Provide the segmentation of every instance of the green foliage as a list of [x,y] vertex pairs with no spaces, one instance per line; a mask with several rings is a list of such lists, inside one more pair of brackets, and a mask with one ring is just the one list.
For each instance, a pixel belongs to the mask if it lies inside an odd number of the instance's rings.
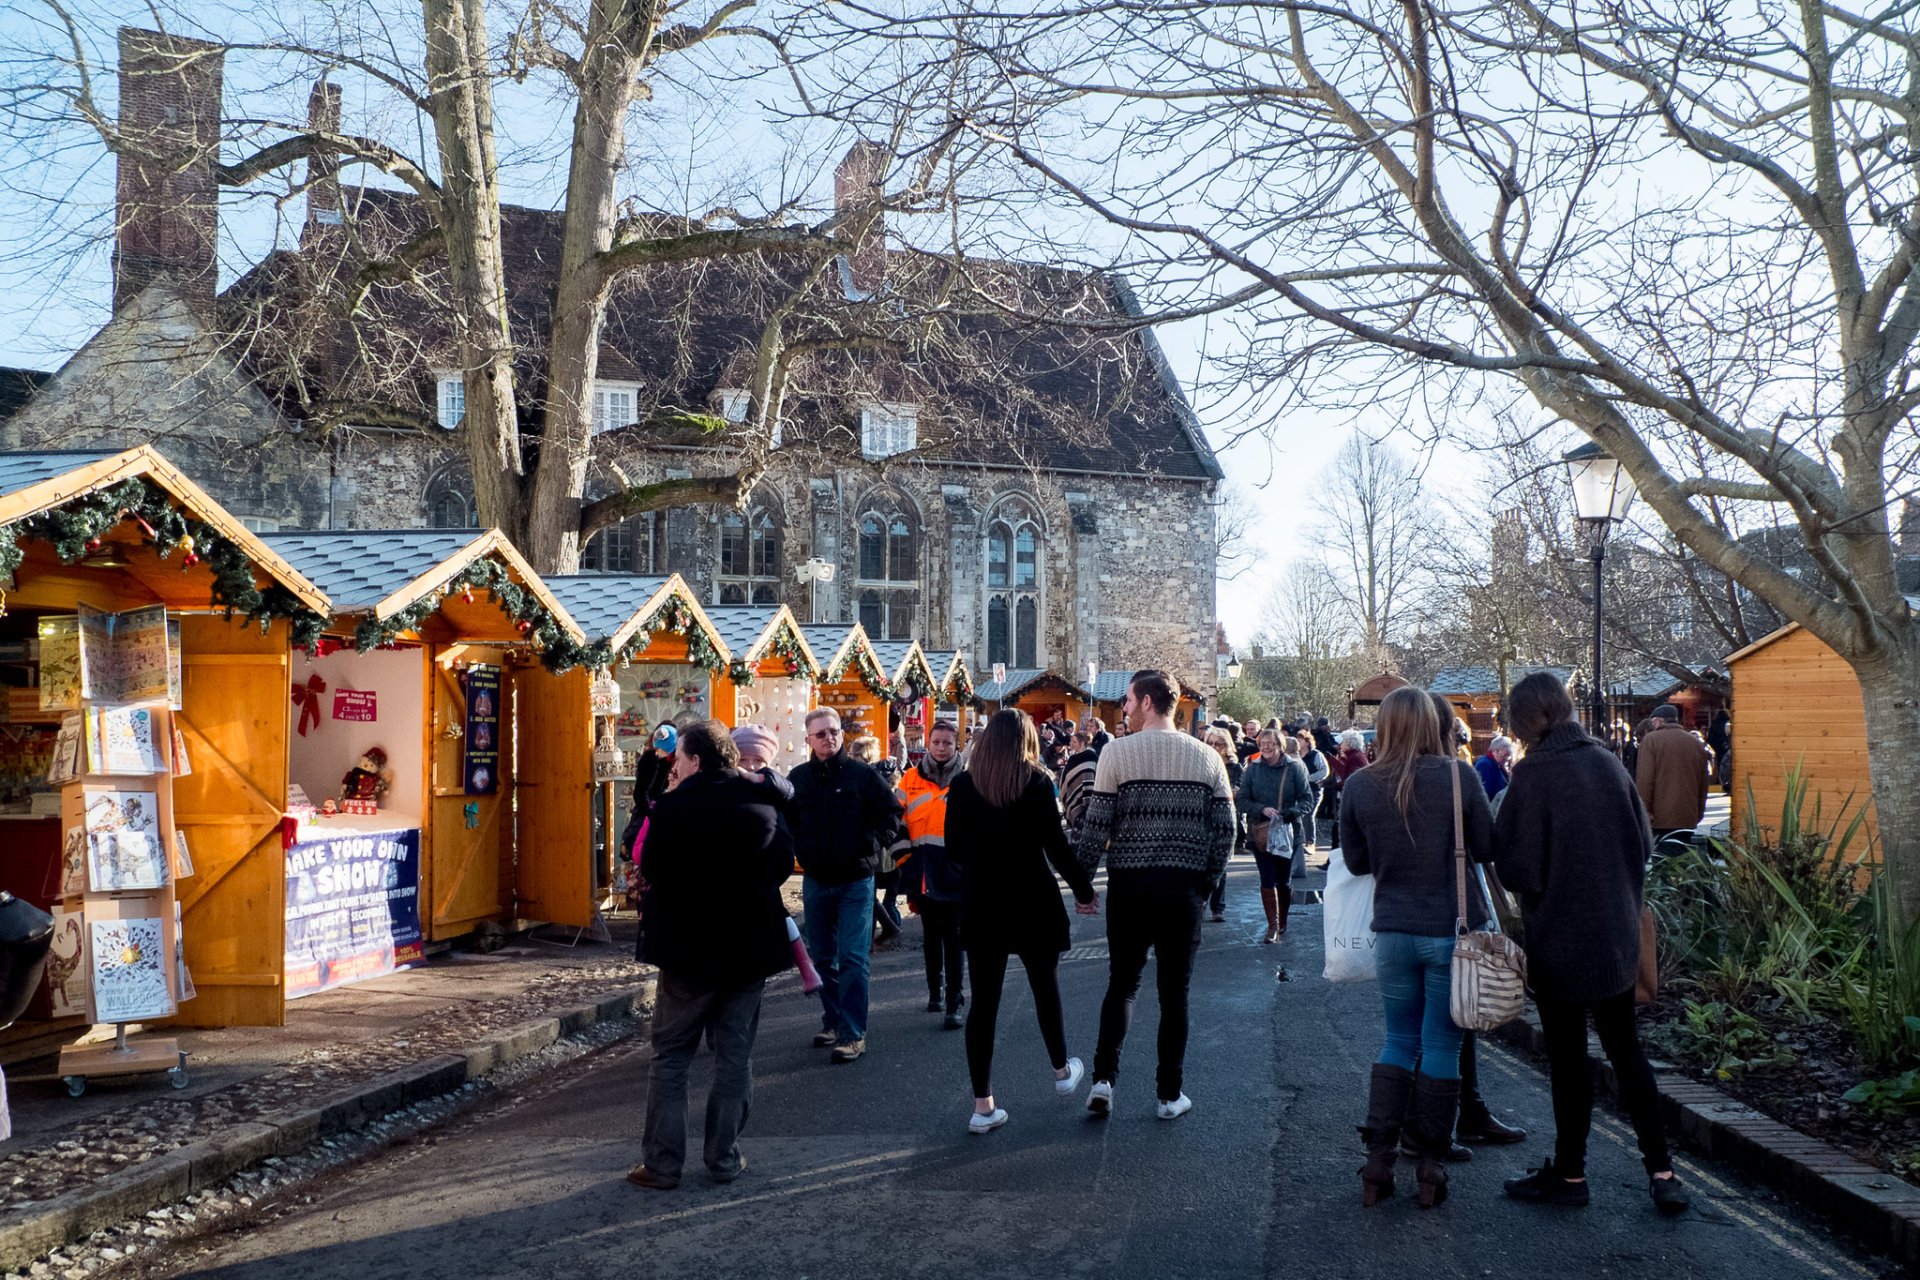
[[[1895,1077],[1865,1081],[1846,1092],[1842,1097],[1843,1101],[1865,1106],[1868,1110],[1884,1114],[1898,1114],[1920,1109],[1920,1069],[1910,1069]],[[1909,1023],[1920,1024],[1920,1019],[1908,1018]],[[1909,1030],[1920,1030],[1920,1025],[1916,1025]]]
[[1216,712],[1240,724],[1250,719],[1264,721],[1276,714],[1273,705],[1258,687],[1246,680],[1236,680],[1222,683],[1214,702]]
[[[1865,817],[1850,795],[1830,821],[1799,768],[1789,772],[1779,823],[1771,831],[1760,826],[1749,789],[1745,827],[1737,837],[1659,864],[1648,882],[1648,899],[1658,919],[1662,972],[1700,998],[1687,1006],[1690,1041],[1680,1052],[1691,1060],[1747,1058],[1732,1040],[1710,1054],[1702,1046],[1718,1034],[1736,1038],[1736,1024],[1715,1012],[1720,1009],[1832,1022],[1846,1029],[1870,1071],[1920,1069],[1920,923],[1902,930],[1896,920],[1886,877],[1863,838]],[[1868,1084],[1857,1101],[1887,1107],[1904,1075]]]
[[1663,1048],[1682,1059],[1704,1067],[1719,1079],[1730,1079],[1734,1073],[1790,1064],[1794,1054],[1775,1043],[1754,1016],[1721,1002],[1685,1002],[1683,1021],[1662,1027],[1651,1037]]

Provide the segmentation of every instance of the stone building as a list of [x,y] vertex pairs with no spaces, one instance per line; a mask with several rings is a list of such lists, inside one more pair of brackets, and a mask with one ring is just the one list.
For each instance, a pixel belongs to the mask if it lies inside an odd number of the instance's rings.
[[[871,635],[966,650],[975,666],[1047,667],[1066,672],[1163,664],[1205,691],[1215,685],[1215,504],[1220,468],[1149,330],[1095,337],[1043,326],[996,341],[993,365],[867,364],[832,389],[796,401],[743,507],[681,506],[609,526],[586,544],[584,569],[681,574],[712,604],[787,601],[803,619],[863,621]],[[113,318],[0,425],[0,448],[82,447],[152,442],[256,529],[454,527],[477,520],[466,458],[450,433],[464,410],[464,389],[426,307],[407,343],[387,342],[377,390],[405,410],[358,420],[314,411],[331,388],[367,399],[370,376],[343,341],[311,339],[324,264],[350,230],[358,241],[396,243],[421,217],[411,195],[313,180],[300,247],[276,253],[215,294],[209,184],[189,169],[150,173],[123,156]],[[745,394],[742,364],[764,319],[751,289],[700,297],[685,272],[658,272],[615,287],[602,336],[588,499],[628,486],[737,468],[739,441],[651,430],[641,422],[648,404],[697,405],[732,421]],[[190,58],[194,74],[177,74],[183,40],[121,33],[122,100],[136,118],[219,136],[218,60]],[[517,343],[530,354],[519,384],[539,386],[538,342],[563,215],[507,208],[502,226]],[[886,243],[884,225],[839,263],[837,284],[849,299],[882,296],[917,257]],[[1122,281],[1019,264],[995,265],[1120,320],[1138,310]],[[840,199],[874,155],[862,143],[840,164]],[[812,557],[835,566],[832,582],[801,583],[795,570]],[[338,91],[318,86],[312,109],[337,127]],[[521,421],[537,432],[537,409],[526,405]]]

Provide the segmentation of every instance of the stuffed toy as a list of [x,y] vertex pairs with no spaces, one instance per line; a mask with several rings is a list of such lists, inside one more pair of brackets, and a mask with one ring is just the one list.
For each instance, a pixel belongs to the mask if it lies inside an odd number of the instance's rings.
[[391,789],[394,773],[387,765],[387,756],[383,748],[371,747],[361,756],[355,766],[343,777],[341,799],[346,800],[362,800],[380,802]]

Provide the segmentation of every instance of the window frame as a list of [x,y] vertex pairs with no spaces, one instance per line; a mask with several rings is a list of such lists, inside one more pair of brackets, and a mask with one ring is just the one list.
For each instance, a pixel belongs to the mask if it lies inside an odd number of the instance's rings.
[[877,401],[861,406],[861,455],[868,460],[880,460],[911,452],[918,448],[918,406],[909,402]]
[[[637,423],[640,386],[635,382],[597,379],[593,385],[591,405],[592,410],[590,435],[602,435]],[[610,422],[610,405],[615,395],[628,397],[630,417],[625,422]]]
[[460,372],[441,370],[435,373],[436,398],[435,417],[436,423],[444,430],[454,430],[463,423],[466,410],[464,379]]

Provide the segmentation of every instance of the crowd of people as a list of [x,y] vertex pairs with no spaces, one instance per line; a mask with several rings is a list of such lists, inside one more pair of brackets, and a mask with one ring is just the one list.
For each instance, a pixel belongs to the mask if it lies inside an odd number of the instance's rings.
[[[1474,761],[1466,728],[1443,698],[1406,686],[1382,702],[1372,738],[1319,723],[1216,723],[1196,737],[1173,724],[1178,688],[1162,671],[1134,674],[1117,734],[1097,722],[1038,724],[1017,708],[998,711],[964,745],[954,723],[934,722],[912,763],[886,761],[851,742],[832,708],[816,708],[804,721],[809,757],[783,777],[770,764],[776,744],[768,729],[707,721],[668,730],[636,784],[635,879],[642,887],[640,957],[660,968],[642,1159],[628,1179],[650,1189],[677,1187],[685,1158],[688,1065],[704,1039],[716,1056],[702,1149],[708,1175],[724,1183],[747,1167],[737,1142],[751,1106],[753,1047],[765,981],[795,962],[782,886],[799,868],[805,951],[818,971],[822,1026],[812,1041],[834,1064],[854,1064],[867,1052],[871,947],[899,932],[898,894],[921,921],[928,1008],[961,1036],[974,1099],[967,1132],[984,1135],[1008,1122],[991,1076],[997,1021],[1010,959],[1022,961],[1057,1094],[1074,1097],[1088,1078],[1087,1110],[1111,1114],[1136,995],[1152,956],[1159,999],[1154,1113],[1171,1121],[1192,1110],[1184,1076],[1189,989],[1206,919],[1223,920],[1225,871],[1235,851],[1253,856],[1267,924],[1263,945],[1286,937],[1293,885],[1326,820],[1328,849],[1356,876],[1373,876],[1373,931],[1384,1027],[1363,1118],[1362,1203],[1392,1195],[1397,1160],[1411,1157],[1421,1205],[1441,1204],[1462,1142],[1522,1142],[1527,1134],[1498,1120],[1478,1093],[1474,1038],[1451,1021],[1448,988],[1456,934],[1496,924],[1515,893],[1551,1069],[1555,1153],[1505,1190],[1516,1199],[1564,1205],[1586,1204],[1585,1151],[1593,1098],[1585,1047],[1589,1019],[1615,1069],[1658,1208],[1684,1209],[1633,1017],[1643,877],[1658,834],[1698,824],[1708,767],[1665,707],[1637,742],[1636,779],[1610,747],[1578,726],[1564,685],[1547,673],[1521,680],[1505,701],[1510,732]],[[1110,963],[1090,1068],[1072,1054],[1056,971],[1072,937],[1061,882],[1081,915],[1104,915]]]

